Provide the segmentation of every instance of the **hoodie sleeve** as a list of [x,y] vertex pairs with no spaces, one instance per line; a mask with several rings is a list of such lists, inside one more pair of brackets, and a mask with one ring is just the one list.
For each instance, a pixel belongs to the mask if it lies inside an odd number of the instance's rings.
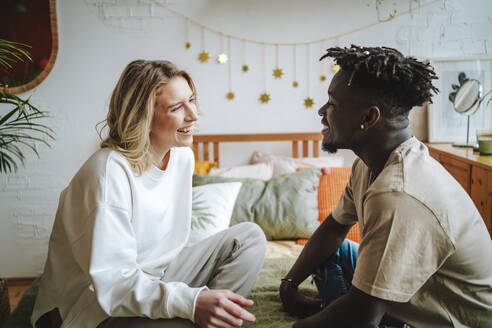
[[103,310],[110,316],[139,316],[153,318],[169,318],[180,317],[194,321],[194,307],[198,293],[204,288],[192,288],[181,282],[164,282],[157,278],[149,275],[137,267],[137,249],[134,231],[127,210],[111,205],[99,204],[86,219],[86,223],[93,229],[88,228],[72,246],[73,253],[78,263],[90,278],[98,301]]

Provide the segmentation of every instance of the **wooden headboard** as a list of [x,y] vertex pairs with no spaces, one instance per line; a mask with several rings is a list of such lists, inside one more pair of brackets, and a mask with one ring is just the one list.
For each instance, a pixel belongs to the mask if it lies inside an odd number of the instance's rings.
[[[250,142],[261,141],[265,142],[276,141],[292,141],[292,157],[297,158],[299,157],[299,143],[302,143],[302,157],[308,157],[309,151],[309,144],[311,144],[313,157],[319,157],[319,143],[322,138],[321,133],[317,132],[311,133],[284,133],[262,134],[220,134],[194,135],[193,148],[195,159],[209,161],[212,157],[214,162],[220,163],[219,144],[229,142]],[[210,153],[210,144],[213,144],[213,157]]]

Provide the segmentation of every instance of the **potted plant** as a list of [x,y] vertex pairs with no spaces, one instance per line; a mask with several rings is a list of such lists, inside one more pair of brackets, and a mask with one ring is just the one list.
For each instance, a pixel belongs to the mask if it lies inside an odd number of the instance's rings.
[[[41,111],[30,102],[30,98],[25,100],[9,92],[8,85],[4,85],[0,84],[0,174],[9,174],[17,172],[20,163],[24,166],[25,154],[26,151],[33,151],[39,158],[39,154],[36,147],[39,142],[49,147],[49,141],[54,139],[54,131],[41,121],[49,116],[47,112]],[[25,49],[27,45],[0,39],[0,69],[7,72],[12,66],[11,64],[18,61],[31,60],[29,53]],[[0,325],[5,318],[9,315],[10,309],[7,284],[5,280],[0,278]],[[8,108],[4,115],[4,108]]]
[[[24,165],[25,156],[24,151],[28,149],[32,151],[39,157],[39,154],[36,148],[36,143],[42,143],[49,147],[49,139],[54,140],[54,133],[52,129],[39,122],[49,116],[47,112],[40,111],[34,105],[30,103],[30,98],[25,100],[9,92],[8,85],[0,85],[0,104],[7,104],[10,109],[6,114],[0,117],[0,173],[10,173],[18,171],[18,163]],[[23,59],[31,60],[28,52],[22,48],[27,45],[0,39],[0,68],[7,70],[11,68],[11,63],[25,60]]]

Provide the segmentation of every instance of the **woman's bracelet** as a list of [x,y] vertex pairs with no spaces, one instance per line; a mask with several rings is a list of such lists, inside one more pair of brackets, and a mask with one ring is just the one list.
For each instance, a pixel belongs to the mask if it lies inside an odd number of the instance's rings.
[[281,278],[281,282],[286,282],[296,289],[298,288],[298,284],[297,284],[290,278]]

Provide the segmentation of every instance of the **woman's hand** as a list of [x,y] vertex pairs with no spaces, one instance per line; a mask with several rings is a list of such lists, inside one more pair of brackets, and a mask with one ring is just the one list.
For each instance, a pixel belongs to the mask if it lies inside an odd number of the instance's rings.
[[195,322],[202,328],[221,327],[219,328],[239,327],[242,325],[244,320],[249,321],[255,321],[256,319],[254,315],[242,308],[242,306],[249,306],[253,305],[253,301],[245,298],[228,290],[202,290],[199,294],[196,302],[195,315]]
[[299,292],[297,288],[288,283],[282,282],[279,289],[280,295],[281,300],[284,308],[287,313],[301,317],[309,316],[320,311],[322,302],[319,300],[305,295]]

